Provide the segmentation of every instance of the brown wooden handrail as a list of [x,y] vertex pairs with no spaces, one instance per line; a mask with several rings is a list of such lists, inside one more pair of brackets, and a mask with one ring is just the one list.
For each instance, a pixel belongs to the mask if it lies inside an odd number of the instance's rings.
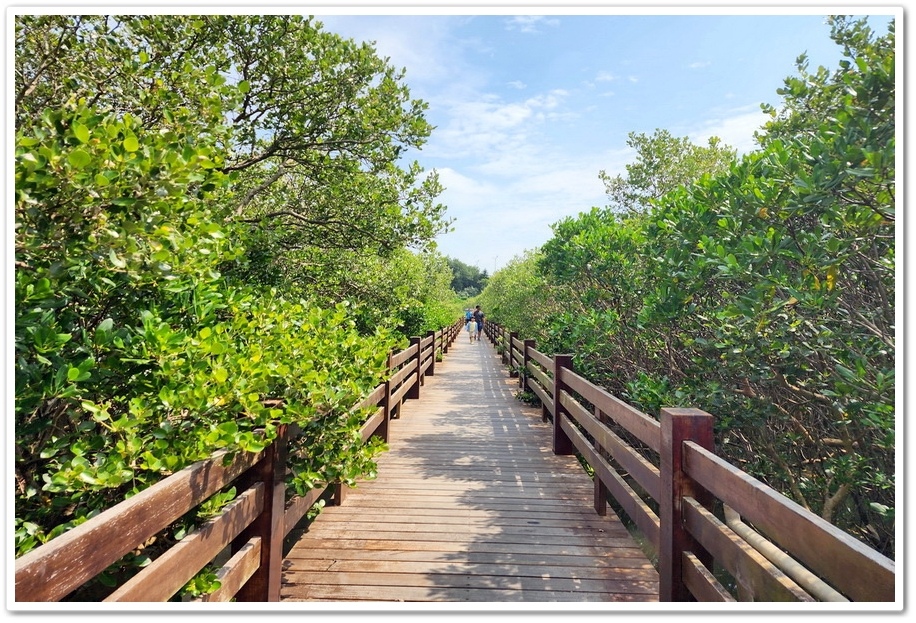
[[[116,589],[104,601],[168,601],[202,569],[227,557],[216,573],[222,587],[198,601],[279,601],[283,540],[330,487],[334,487],[330,503],[339,504],[343,501],[345,488],[337,484],[326,485],[285,501],[286,449],[289,439],[297,434],[296,425],[282,426],[276,440],[261,453],[215,453],[211,458],[189,466],[15,560],[15,602],[59,602],[133,550],[169,527],[173,522],[231,483],[237,488],[237,496],[218,515],[193,531]],[[390,418],[396,417],[402,400],[418,397],[423,375],[434,374],[436,356],[445,353],[460,332],[463,320],[421,338],[413,338],[407,349],[389,354],[388,377],[352,409],[374,408],[360,430],[364,442],[375,434],[387,442]]]
[[[656,419],[638,410],[573,371],[571,355],[547,355],[536,350],[534,340],[526,340],[487,319],[483,331],[501,354],[512,378],[520,374],[520,386],[539,397],[544,419],[553,421],[553,450],[560,454],[578,453],[594,472],[596,513],[604,514],[608,495],[646,538],[657,554],[661,601],[838,601],[891,602],[895,600],[895,562],[718,457],[713,448],[713,416],[697,409],[664,408]],[[725,587],[714,569],[723,568],[732,579],[730,587]]]
[[20,557],[15,564],[16,601],[58,601],[166,527],[185,513],[201,503],[256,464],[263,454],[243,454],[236,456],[230,465],[222,465],[226,452],[218,452],[212,458],[187,467],[151,487]]

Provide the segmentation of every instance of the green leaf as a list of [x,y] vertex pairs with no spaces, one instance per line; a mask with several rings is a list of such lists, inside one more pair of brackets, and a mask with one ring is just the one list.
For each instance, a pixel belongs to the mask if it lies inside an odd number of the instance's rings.
[[124,149],[128,152],[136,152],[139,148],[139,143],[136,136],[130,135],[124,139],[123,144]]
[[114,249],[109,249],[109,258],[112,264],[118,268],[122,268],[126,267],[126,262],[121,258],[117,255]]
[[90,139],[90,133],[87,127],[81,124],[77,123],[73,125],[73,132],[77,139],[82,143],[88,143]]
[[228,376],[228,372],[223,368],[218,368],[213,371],[213,375],[217,382],[221,384],[227,380]]
[[85,151],[81,149],[76,149],[69,154],[67,159],[70,165],[76,168],[84,168],[92,161],[91,156]]

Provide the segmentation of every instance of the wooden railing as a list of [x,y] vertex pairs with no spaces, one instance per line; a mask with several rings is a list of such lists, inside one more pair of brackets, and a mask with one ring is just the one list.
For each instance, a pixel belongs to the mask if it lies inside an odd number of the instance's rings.
[[[197,601],[279,601],[284,539],[321,497],[326,495],[333,505],[342,503],[346,487],[335,483],[286,500],[286,457],[290,439],[298,433],[295,426],[282,425],[276,440],[261,453],[235,454],[229,463],[224,452],[188,467],[17,559],[15,567],[15,601],[20,602],[58,602],[160,533],[184,515],[230,484],[236,486],[236,498],[197,530],[186,536],[103,599],[107,602],[170,601],[198,572],[217,561],[220,588]],[[390,420],[397,417],[403,400],[419,398],[425,376],[434,374],[437,356],[446,353],[463,326],[462,320],[424,337],[414,337],[406,349],[389,355],[389,378],[352,409],[375,408],[360,429],[364,442],[374,435],[388,441]]]
[[895,563],[891,560],[718,457],[714,450],[713,415],[693,408],[663,408],[657,421],[574,372],[571,354],[546,355],[536,350],[534,340],[524,340],[492,322],[485,322],[485,333],[497,348],[512,377],[518,377],[521,388],[538,396],[544,419],[553,422],[553,451],[558,454],[578,453],[593,470],[595,510],[604,516],[610,498],[644,536],[655,552],[660,579],[659,599],[663,601],[784,601],[893,602],[895,598]]

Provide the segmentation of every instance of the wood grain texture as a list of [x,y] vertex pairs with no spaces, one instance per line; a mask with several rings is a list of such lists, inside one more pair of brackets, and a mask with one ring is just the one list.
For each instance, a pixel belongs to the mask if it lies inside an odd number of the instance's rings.
[[456,341],[425,383],[420,400],[406,400],[400,418],[391,422],[390,450],[378,458],[378,477],[349,490],[344,505],[326,507],[285,556],[281,599],[287,601],[464,602],[656,602],[658,593],[658,574],[615,515],[599,516],[593,508],[593,484],[574,456],[555,456],[552,451],[552,424],[543,422],[540,409],[528,407],[513,397],[518,387],[487,342]]
[[31,551],[15,561],[15,599],[20,602],[45,602],[61,600],[69,593],[103,571],[110,565],[219,490],[257,462],[262,454],[247,454],[239,456],[230,466],[223,465],[224,452],[219,452],[210,459],[193,464],[168,477],[155,486],[147,489],[52,540],[48,545]]

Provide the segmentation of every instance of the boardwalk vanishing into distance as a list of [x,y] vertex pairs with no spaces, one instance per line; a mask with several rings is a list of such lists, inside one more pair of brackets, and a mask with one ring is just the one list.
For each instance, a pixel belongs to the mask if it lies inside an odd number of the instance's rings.
[[511,379],[487,339],[469,343],[467,333],[462,333],[421,389],[421,399],[405,401],[399,418],[391,421],[389,449],[378,458],[378,477],[347,491],[343,505],[326,507],[302,533],[283,560],[282,601],[459,602],[658,602],[659,582],[656,570],[613,512],[602,518],[593,509],[593,484],[574,456],[555,456],[551,449],[551,424],[542,421],[541,411],[517,401],[518,379]]
[[[880,609],[899,608],[900,589],[894,562],[716,455],[712,415],[695,408],[663,407],[655,420],[573,371],[573,355],[546,355],[498,324],[486,327],[501,356],[487,343],[457,339],[458,322],[388,356],[388,377],[353,408],[373,410],[361,427],[360,436],[387,435],[390,449],[378,456],[378,476],[344,492],[334,484],[291,498],[286,490],[289,448],[298,431],[285,425],[274,442],[257,453],[215,454],[180,471],[16,559],[16,601],[23,604],[66,601],[73,592],[226,487],[237,487],[237,498],[103,598],[105,602],[170,602],[203,567],[217,565],[215,589],[192,602],[311,603],[302,609],[311,613],[332,603],[355,609],[382,608],[393,603],[486,604],[531,602],[528,611],[548,610],[545,602],[598,604],[613,612],[645,607],[657,612],[662,602],[874,602]],[[520,385],[503,364],[504,358],[524,374],[525,388],[538,395],[557,427],[542,420],[542,409],[527,407],[515,397]],[[612,495],[646,540],[639,547],[617,516],[596,513]],[[306,512],[321,498],[332,504],[309,523]],[[636,441],[638,448],[610,429],[610,424]],[[579,464],[580,459],[594,470],[594,483]],[[401,415],[389,421],[391,404]]]

